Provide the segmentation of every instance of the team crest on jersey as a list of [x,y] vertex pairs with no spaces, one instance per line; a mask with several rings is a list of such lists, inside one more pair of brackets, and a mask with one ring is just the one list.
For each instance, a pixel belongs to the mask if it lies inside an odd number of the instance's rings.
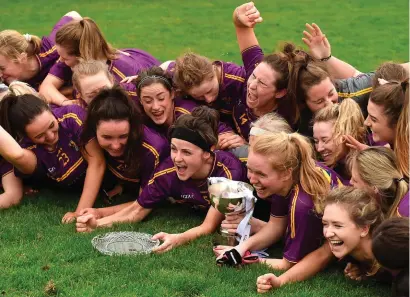
[[53,174],[55,172],[56,168],[54,167],[50,167],[52,168],[48,168],[48,170],[49,174]]
[[77,151],[79,151],[79,147],[77,145],[74,141],[70,140],[69,145],[69,146],[73,148]]
[[227,103],[231,103],[232,102],[232,98],[228,97],[223,97],[222,100]]

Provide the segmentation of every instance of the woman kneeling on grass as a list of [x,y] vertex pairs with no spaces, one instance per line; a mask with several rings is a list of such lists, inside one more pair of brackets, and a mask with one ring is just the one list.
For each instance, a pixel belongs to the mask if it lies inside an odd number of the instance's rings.
[[[238,181],[246,181],[246,173],[240,161],[230,153],[221,151],[213,151],[217,141],[217,131],[218,115],[216,111],[204,106],[194,109],[191,115],[181,115],[170,129],[171,141],[171,157],[162,162],[155,171],[153,176],[139,196],[137,201],[102,209],[97,209],[92,213],[77,218],[77,232],[89,232],[98,227],[110,227],[115,223],[138,222],[144,219],[151,211],[155,207],[170,197],[182,204],[187,203],[202,208],[206,208],[210,206],[207,177],[223,177]],[[225,217],[211,206],[203,223],[181,234],[168,234],[162,232],[154,236],[154,239],[160,239],[165,242],[154,251],[163,252],[185,243],[203,235],[212,233]]]
[[[73,221],[82,209],[92,207],[99,191],[105,168],[105,160],[101,149],[95,139],[90,140],[83,149],[80,143],[80,138],[85,112],[81,107],[75,105],[52,109],[42,99],[30,94],[17,96],[11,95],[5,97],[0,103],[0,155],[7,161],[13,165],[15,174],[20,177],[31,177],[37,179],[44,179],[64,188],[84,187],[76,210],[65,214],[62,220],[65,224]],[[18,144],[15,139],[21,139]]]
[[241,258],[248,250],[259,250],[270,246],[278,241],[285,235],[285,245],[282,259],[266,259],[266,263],[276,269],[287,270],[309,253],[318,248],[322,242],[322,226],[319,214],[321,210],[321,203],[330,189],[341,184],[340,179],[334,171],[316,163],[312,156],[312,148],[308,140],[299,134],[282,132],[278,133],[267,133],[256,137],[250,147],[247,166],[249,179],[254,187],[259,198],[266,199],[271,199],[271,216],[269,222],[258,232],[235,248],[236,252],[227,251],[218,257],[218,263],[223,263],[226,258],[226,263],[230,263],[229,254],[237,254],[233,262],[241,263]]

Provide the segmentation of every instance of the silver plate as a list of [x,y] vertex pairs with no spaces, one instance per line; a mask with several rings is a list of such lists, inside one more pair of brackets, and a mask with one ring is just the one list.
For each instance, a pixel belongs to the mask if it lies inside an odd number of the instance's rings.
[[126,255],[147,254],[151,252],[153,248],[159,246],[160,242],[159,240],[151,240],[152,235],[144,233],[134,232],[111,232],[105,234],[99,235],[93,238],[91,242],[94,248],[106,255]]

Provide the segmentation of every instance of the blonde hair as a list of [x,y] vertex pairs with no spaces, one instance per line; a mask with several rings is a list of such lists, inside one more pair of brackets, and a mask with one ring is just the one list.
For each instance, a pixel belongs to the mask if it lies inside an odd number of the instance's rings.
[[13,61],[16,62],[22,53],[26,53],[28,57],[30,57],[40,53],[41,45],[41,40],[38,36],[30,35],[28,39],[20,33],[14,30],[4,30],[0,32],[0,54]]
[[287,121],[276,113],[268,113],[259,118],[259,119],[251,124],[251,127],[254,127],[262,129],[267,131],[268,132],[280,132],[291,133],[293,132],[290,126]]
[[362,190],[347,186],[343,186],[334,189],[329,192],[324,202],[324,207],[332,204],[336,204],[343,205],[346,209],[349,214],[351,219],[356,225],[361,227],[368,226],[370,227],[370,235],[372,232],[383,220],[383,214],[380,205],[366,192]]
[[66,49],[69,54],[87,60],[113,60],[117,58],[117,51],[105,39],[102,33],[96,23],[91,19],[86,17],[80,20],[74,20],[66,24],[59,29],[56,34],[56,44],[60,45]]
[[178,89],[185,93],[191,89],[200,85],[203,81],[212,79],[215,74],[213,65],[211,61],[207,58],[203,56],[190,52],[189,52],[176,59],[175,64],[175,70],[173,78],[174,83]]
[[381,198],[380,203],[384,212],[387,213],[387,217],[392,217],[397,213],[395,212],[402,198],[409,190],[409,186],[407,182],[403,180],[403,176],[398,167],[396,157],[392,150],[385,147],[371,147],[357,153],[355,160],[356,167],[360,177],[365,183],[371,187],[375,187]]
[[304,191],[310,195],[314,204],[315,209],[317,213],[322,213],[322,202],[330,188],[330,186],[324,175],[318,170],[313,155],[313,150],[309,141],[303,136],[297,133],[277,132],[279,133],[267,133],[256,137],[250,149],[254,153],[266,156],[271,164],[273,169],[279,171],[285,171],[291,169],[294,184],[299,182]]
[[[344,147],[343,142],[343,135],[350,135],[362,143],[365,143],[366,133],[366,129],[364,125],[364,118],[359,105],[351,98],[346,98],[341,103],[328,106],[318,111],[314,116],[313,123],[324,122],[333,122],[332,139],[334,142],[337,149],[331,164],[326,165],[335,165],[339,161],[335,158],[340,155]],[[346,158],[346,168],[348,172],[351,172],[351,166],[353,155],[355,154],[355,150],[349,148]]]
[[409,178],[409,89],[407,85],[405,95],[405,99],[403,104],[403,108],[399,117],[396,128],[396,133],[394,147],[394,151],[397,157],[398,167],[402,173],[406,178]]
[[113,80],[113,76],[112,75],[109,71],[108,66],[105,62],[101,61],[93,60],[84,61],[86,60],[81,60],[77,65],[73,67],[73,71],[72,80],[74,88],[78,91],[81,92],[80,82],[82,78],[90,76],[96,75],[101,72],[105,74],[106,75],[108,79]]
[[19,81],[14,81],[8,86],[8,88],[5,92],[1,93],[0,94],[0,101],[7,96],[11,95],[18,96],[28,94],[34,95],[42,99],[39,95],[36,90],[32,88],[29,84]]

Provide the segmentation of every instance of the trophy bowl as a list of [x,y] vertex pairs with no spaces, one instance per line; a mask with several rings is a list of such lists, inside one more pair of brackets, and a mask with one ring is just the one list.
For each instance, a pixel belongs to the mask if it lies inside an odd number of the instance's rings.
[[[225,215],[229,213],[238,212],[236,213],[245,212],[246,202],[246,198],[242,191],[240,191],[237,189],[232,189],[232,184],[223,182],[218,182],[220,183],[210,184],[208,187],[210,197],[210,201],[213,207],[221,213]],[[224,245],[233,246],[238,245],[237,234],[233,234],[229,233],[227,229],[220,227],[217,233],[214,238],[213,243],[215,245]],[[245,183],[241,182],[237,182],[237,184],[245,189],[252,191],[252,187]]]

